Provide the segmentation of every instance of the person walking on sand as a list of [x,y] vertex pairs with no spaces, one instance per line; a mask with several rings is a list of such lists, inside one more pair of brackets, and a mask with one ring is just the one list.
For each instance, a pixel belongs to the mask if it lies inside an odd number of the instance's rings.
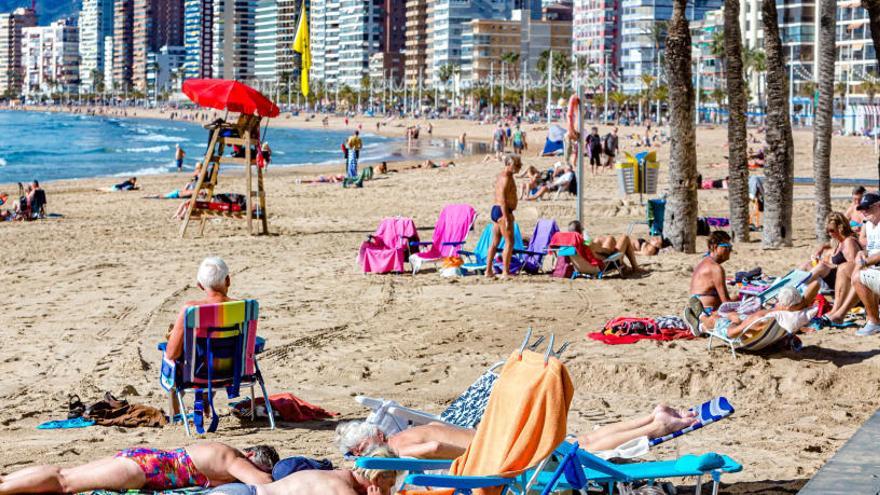
[[514,246],[514,225],[515,219],[513,213],[517,206],[517,192],[514,175],[520,172],[522,164],[519,156],[506,155],[503,162],[505,167],[497,177],[495,188],[495,202],[491,210],[491,219],[493,223],[492,239],[487,256],[487,268],[485,273],[486,277],[494,277],[494,259],[497,253],[498,245],[503,236],[505,244],[502,256],[503,269],[502,276],[506,277],[510,275],[510,267]]
[[618,129],[615,127],[604,137],[603,150],[607,158],[606,159],[605,167],[609,169],[609,170],[613,168],[615,160],[619,147]]
[[357,168],[359,157],[359,153],[362,147],[362,141],[359,135],[359,131],[355,130],[353,135],[347,140],[348,158],[348,167],[347,171],[349,177],[357,177]]
[[458,142],[459,152],[460,154],[464,154],[466,147],[466,132],[463,132],[460,137]]
[[496,158],[501,159],[504,151],[506,139],[506,134],[503,127],[501,122],[499,122],[493,134],[493,151],[495,152]]
[[185,151],[181,147],[179,144],[176,144],[175,155],[175,159],[178,172],[182,172],[182,168],[185,155]]

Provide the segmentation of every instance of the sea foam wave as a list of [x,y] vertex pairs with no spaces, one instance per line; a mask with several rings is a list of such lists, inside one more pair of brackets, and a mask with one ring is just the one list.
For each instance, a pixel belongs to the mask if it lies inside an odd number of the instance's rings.
[[142,147],[128,148],[121,151],[131,153],[158,153],[170,151],[172,149],[167,145],[158,145],[160,146]]

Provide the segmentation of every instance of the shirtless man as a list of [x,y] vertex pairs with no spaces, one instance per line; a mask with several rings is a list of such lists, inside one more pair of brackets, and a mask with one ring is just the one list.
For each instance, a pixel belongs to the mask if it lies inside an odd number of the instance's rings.
[[515,219],[513,213],[517,206],[517,193],[514,175],[520,171],[522,164],[519,156],[507,155],[503,158],[504,170],[497,176],[495,190],[495,203],[491,211],[491,219],[493,223],[493,233],[487,256],[487,268],[485,273],[486,277],[494,277],[494,261],[499,243],[502,237],[506,240],[502,256],[503,267],[502,276],[506,277],[510,275],[510,267],[514,245],[514,223]]
[[[378,446],[387,446],[393,454],[403,457],[412,457],[424,459],[454,459],[463,454],[474,437],[476,430],[457,427],[445,424],[437,423],[413,427],[386,437],[376,425],[364,422],[355,421],[341,424],[337,428],[336,442],[340,450],[346,454],[358,456]],[[592,451],[612,450],[636,438],[643,436],[656,439],[692,425],[696,422],[696,413],[686,410],[677,410],[662,404],[655,407],[651,413],[637,418],[603,426],[578,436],[580,446]]]
[[858,186],[853,189],[852,194],[851,203],[847,208],[844,215],[849,219],[852,229],[858,231],[864,222],[864,215],[857,209],[866,191],[865,187],[861,186]]
[[[254,486],[236,484],[220,487],[210,492],[210,495],[361,495],[389,495],[396,483],[397,471],[357,468],[351,469],[321,470],[305,470],[296,472],[269,484]],[[375,447],[364,452],[364,456],[390,458],[394,457],[386,447]]]
[[220,257],[209,257],[204,259],[200,265],[197,276],[198,287],[205,292],[205,298],[185,302],[182,307],[175,322],[172,327],[168,336],[165,358],[172,361],[180,357],[183,351],[183,341],[186,311],[187,307],[221,303],[232,301],[227,295],[231,282],[227,265]]
[[33,493],[76,493],[97,490],[125,491],[132,490],[162,491],[194,486],[209,487],[237,481],[253,484],[271,483],[272,479],[271,472],[279,457],[273,447],[257,446],[240,451],[222,443],[212,442],[203,442],[171,451],[164,451],[148,448],[136,448],[124,450],[113,456],[72,468],[63,468],[48,465],[31,467],[0,477],[0,494]]
[[708,251],[704,257],[694,269],[690,286],[691,298],[697,298],[705,309],[710,312],[719,307],[722,303],[731,301],[726,285],[725,271],[721,265],[730,258],[732,247],[730,235],[723,231],[713,231],[709,236],[707,242]]

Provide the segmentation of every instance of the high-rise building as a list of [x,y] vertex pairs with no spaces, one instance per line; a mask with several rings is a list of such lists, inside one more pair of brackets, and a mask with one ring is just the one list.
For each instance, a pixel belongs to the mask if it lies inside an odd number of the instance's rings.
[[[508,83],[519,80],[521,75],[540,76],[537,72],[538,61],[544,52],[551,51],[567,56],[571,55],[572,24],[571,20],[533,20],[525,11],[515,10],[510,20],[488,20],[478,19],[471,21],[463,36],[462,49],[462,78],[466,81],[488,80],[493,77],[497,84],[502,78]],[[503,56],[508,53],[517,53],[520,59],[513,65],[504,62]]]
[[22,65],[24,73],[24,80],[22,92],[25,96],[59,93],[71,94],[79,91],[79,40],[78,29],[73,19],[55,21],[48,26],[22,28]]
[[105,64],[105,39],[113,34],[113,0],[83,0],[82,8],[80,12],[79,21],[80,43],[79,41],[81,89],[84,92],[97,92],[99,88],[106,86],[98,82],[104,82]]
[[213,14],[213,76],[219,78],[243,81],[253,78],[255,73],[255,26],[256,0],[215,0]]
[[148,54],[148,58],[146,75],[147,83],[147,94],[153,98],[156,98],[163,93],[168,94],[179,90],[181,82],[177,76],[182,68],[185,61],[186,52],[183,46],[172,46],[164,45],[157,51]]
[[133,62],[133,15],[134,0],[114,0],[114,15],[113,62],[113,90],[117,92],[126,92],[132,90]]
[[574,0],[573,9],[573,50],[575,56],[584,58],[588,66],[596,70],[603,77],[607,74],[614,78],[621,63],[621,0]]
[[255,76],[261,81],[277,81],[295,78],[299,73],[299,54],[295,53],[292,48],[298,26],[301,4],[301,0],[258,0],[255,12]]
[[317,81],[321,81],[330,86],[335,86],[339,68],[339,44],[340,0],[311,0],[311,16],[310,33],[312,37],[312,65],[311,76]]
[[[622,91],[628,94],[634,94],[646,89],[641,76],[646,74],[661,78],[663,72],[661,56],[665,48],[665,32],[660,28],[664,25],[657,21],[668,21],[672,14],[672,0],[622,0],[622,14],[621,18],[622,32]],[[687,5],[686,17],[691,21],[702,19],[707,12],[721,8],[723,0],[694,0]]]
[[431,37],[431,51],[432,79],[435,83],[439,81],[440,68],[446,65],[457,66],[461,65],[462,47],[462,35],[469,22],[475,19],[496,20],[508,19],[515,4],[514,0],[472,0],[464,3],[458,0],[435,0],[431,2],[432,11],[430,15]]
[[212,77],[213,49],[213,32],[214,24],[213,20],[214,0],[185,0],[184,9],[184,40],[185,54],[184,70],[185,78],[205,78]]
[[278,75],[277,65],[278,53],[278,0],[258,0],[255,11],[255,77],[262,81],[277,81]]
[[22,29],[28,27],[37,26],[37,15],[35,10],[27,8],[18,8],[13,13],[0,13],[0,95],[17,95],[21,92],[21,88],[23,76],[21,47]]
[[166,46],[176,47],[184,45],[184,5],[183,0],[134,0],[133,9],[133,69],[132,80],[135,88],[141,91],[147,90],[147,75],[149,54],[158,52],[161,47]]
[[104,85],[105,91],[112,89],[112,85],[114,72],[114,58],[113,42],[114,38],[112,34],[104,37],[104,47],[102,55],[104,67],[103,70]]
[[429,68],[428,49],[429,44],[428,29],[429,20],[428,15],[429,0],[406,0],[405,49],[405,76],[406,84],[412,86],[418,85],[420,76],[423,81],[430,78]]

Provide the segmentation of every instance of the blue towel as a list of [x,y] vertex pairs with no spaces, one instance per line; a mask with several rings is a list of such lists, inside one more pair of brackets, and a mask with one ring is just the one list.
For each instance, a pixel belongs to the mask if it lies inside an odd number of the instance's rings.
[[45,422],[37,426],[37,429],[61,429],[82,428],[92,426],[95,424],[95,420],[87,420],[81,417],[63,420],[57,420]]
[[277,481],[296,472],[307,470],[333,470],[333,465],[328,459],[319,460],[306,457],[296,456],[280,460],[274,467],[272,472],[273,480]]

